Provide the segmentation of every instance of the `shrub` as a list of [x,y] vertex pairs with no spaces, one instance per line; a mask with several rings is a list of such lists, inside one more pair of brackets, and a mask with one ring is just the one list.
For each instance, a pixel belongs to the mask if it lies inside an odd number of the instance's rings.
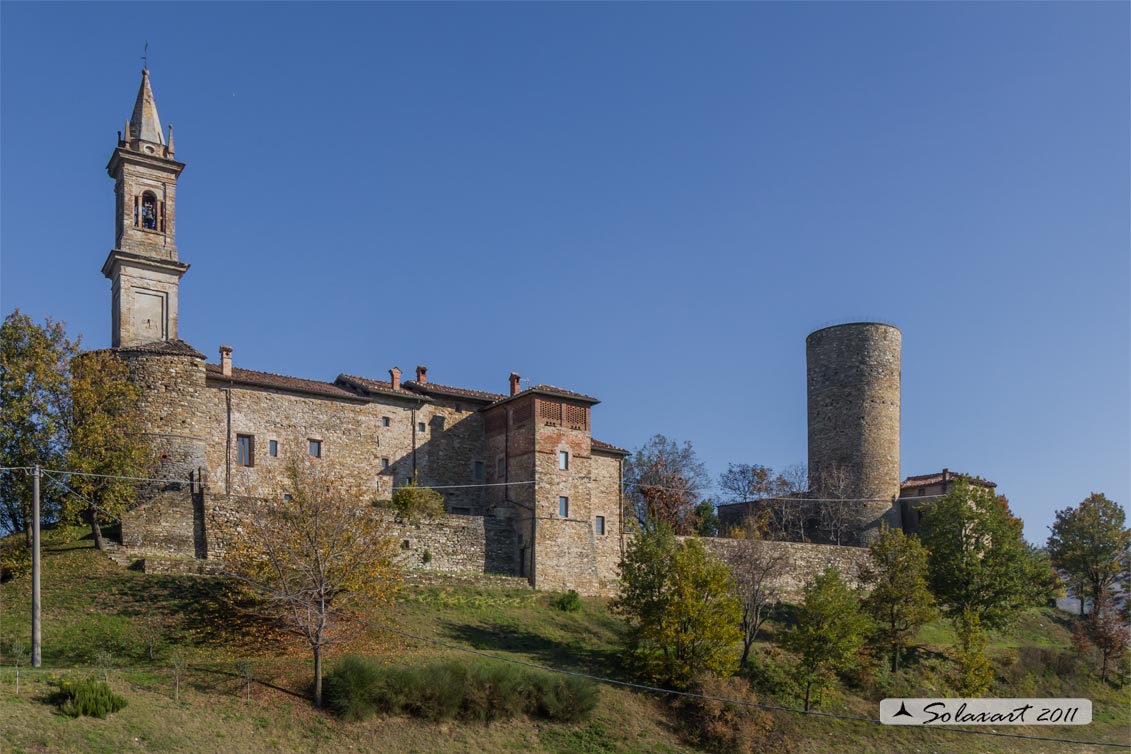
[[553,605],[555,608],[564,612],[579,612],[581,609],[581,600],[579,594],[574,590],[570,590],[554,600]]
[[325,692],[327,704],[343,719],[352,721],[363,719],[377,711],[375,687],[383,676],[382,670],[373,661],[351,655],[342,658],[334,669],[325,679]]
[[525,714],[569,723],[587,717],[596,706],[599,690],[596,684],[583,678],[558,675],[487,660],[467,662],[450,660],[409,668],[383,668],[370,659],[351,656],[343,659],[326,678],[326,697],[328,705],[343,720],[360,720],[377,713],[389,714],[402,713],[433,721],[452,720],[489,722]]
[[[792,751],[790,739],[769,712],[750,706],[759,701],[746,682],[738,678],[721,679],[714,676],[707,676],[696,686],[698,692],[714,699],[687,697],[676,703],[675,708],[685,734],[696,745],[708,751],[724,754],[745,754],[782,753]],[[717,701],[724,698],[749,704]]]
[[87,716],[103,718],[124,708],[128,701],[123,697],[114,693],[105,682],[88,678],[76,682],[66,679],[60,681],[58,690],[52,697],[53,703],[57,704],[62,712],[72,717]]
[[0,582],[7,581],[17,576],[30,572],[32,561],[30,549],[24,536],[22,533],[0,539]]

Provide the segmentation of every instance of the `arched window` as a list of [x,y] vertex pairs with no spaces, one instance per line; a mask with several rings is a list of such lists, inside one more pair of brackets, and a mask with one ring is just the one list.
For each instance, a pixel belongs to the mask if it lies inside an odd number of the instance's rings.
[[158,205],[156,196],[151,192],[146,191],[142,196],[141,203],[141,227],[145,229],[156,230],[158,226]]

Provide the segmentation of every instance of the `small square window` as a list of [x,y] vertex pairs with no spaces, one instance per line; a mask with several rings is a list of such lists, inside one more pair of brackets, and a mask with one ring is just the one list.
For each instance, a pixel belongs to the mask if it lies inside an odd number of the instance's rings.
[[559,515],[563,518],[569,518],[569,498],[562,495],[559,499]]
[[286,502],[290,502],[294,499],[292,495],[290,494],[284,494],[282,499]]
[[390,427],[391,423],[390,417],[384,415],[381,419],[381,427]]
[[252,467],[254,464],[253,451],[254,453],[254,436],[238,434],[236,439],[237,465],[245,467]]
[[559,451],[559,470],[569,470],[569,453],[566,451]]
[[460,403],[456,403],[455,406],[455,411],[458,413],[462,413],[463,409],[462,410],[462,406]]
[[278,440],[269,440],[269,445],[268,452],[271,457],[278,457]]
[[505,457],[499,456],[497,463],[497,477],[501,479],[505,476]]
[[320,458],[322,455],[322,443],[320,440],[310,439],[308,442],[308,452],[311,457]]
[[474,466],[474,478],[477,480],[483,480],[485,477],[485,465],[483,461],[475,461]]
[[425,433],[426,431],[426,424],[423,422],[418,422],[417,427],[418,432],[421,433]]
[[390,462],[388,458],[380,458],[380,467],[382,470],[386,470],[389,468]]
[[595,533],[598,535],[605,535],[605,517],[600,515],[595,517]]

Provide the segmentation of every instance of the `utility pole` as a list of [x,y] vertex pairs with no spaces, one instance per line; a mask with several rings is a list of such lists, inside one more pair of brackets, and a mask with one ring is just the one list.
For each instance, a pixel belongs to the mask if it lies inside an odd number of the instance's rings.
[[41,649],[41,573],[40,532],[40,469],[37,464],[33,470],[32,533],[32,654],[31,661],[32,667],[39,668],[42,662]]

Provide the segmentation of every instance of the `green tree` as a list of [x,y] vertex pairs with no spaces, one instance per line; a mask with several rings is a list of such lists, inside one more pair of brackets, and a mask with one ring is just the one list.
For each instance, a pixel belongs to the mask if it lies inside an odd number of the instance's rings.
[[138,407],[140,389],[129,378],[128,367],[114,351],[97,351],[86,353],[72,360],[71,398],[73,422],[67,459],[68,469],[98,476],[78,474],[71,476],[68,484],[77,494],[63,498],[63,518],[78,519],[81,515],[89,522],[97,549],[105,549],[101,526],[108,518],[119,518],[135,500],[138,490],[136,481],[114,477],[145,477],[153,469],[152,451],[142,438],[144,429]]
[[[66,452],[68,423],[69,365],[78,348],[78,341],[68,340],[63,324],[47,319],[42,326],[35,324],[31,318],[15,309],[0,327],[0,465],[12,467],[59,466]],[[23,531],[30,541],[30,515],[32,495],[32,481],[29,473],[0,473],[0,530],[14,533]],[[50,486],[43,486],[41,498],[42,518],[52,520],[58,513],[58,499],[54,497]]]
[[946,615],[956,619],[968,611],[976,615],[980,624],[990,628],[1001,628],[1013,621],[1023,609],[1042,603],[1047,595],[1044,587],[1047,582],[1040,570],[1048,565],[1033,555],[1022,537],[1022,521],[1011,514],[1007,500],[988,489],[960,479],[952,491],[925,509],[922,517],[923,543],[930,552],[928,579],[931,589]]
[[1077,506],[1057,511],[1047,545],[1049,556],[1054,566],[1069,575],[1074,582],[1087,585],[1080,597],[1082,615],[1086,599],[1096,600],[1116,582],[1122,564],[1131,549],[1131,529],[1127,529],[1124,509],[1101,493],[1092,493]]
[[919,628],[936,616],[934,600],[927,583],[928,553],[916,536],[907,537],[901,529],[892,529],[884,526],[879,535],[869,546],[870,561],[861,574],[863,581],[871,588],[864,601],[864,607],[876,623],[876,636],[889,654],[892,672],[898,672],[900,657]]
[[955,618],[957,675],[955,687],[961,696],[978,697],[987,691],[993,679],[993,665],[986,656],[987,637],[976,612],[970,609],[966,609]]
[[719,521],[714,503],[709,500],[703,500],[695,507],[694,512],[697,519],[696,532],[699,536],[710,537],[714,537],[718,535],[719,527]]
[[688,688],[701,673],[728,675],[735,670],[735,659],[731,648],[740,637],[738,627],[740,609],[727,566],[713,557],[694,538],[680,544],[667,524],[659,523],[646,528],[629,543],[621,562],[621,591],[611,607],[630,625],[627,639],[628,649],[651,679],[680,688]]
[[434,520],[445,512],[443,497],[441,493],[433,489],[419,486],[415,474],[413,480],[408,484],[398,488],[393,492],[391,506],[396,512],[398,520],[410,523],[417,523],[423,520]]
[[838,570],[830,566],[806,585],[797,624],[784,633],[782,645],[797,656],[794,676],[807,712],[815,702],[814,696],[819,699],[821,692],[830,685],[836,673],[853,665],[869,631],[869,620],[863,611],[859,597],[843,580]]

